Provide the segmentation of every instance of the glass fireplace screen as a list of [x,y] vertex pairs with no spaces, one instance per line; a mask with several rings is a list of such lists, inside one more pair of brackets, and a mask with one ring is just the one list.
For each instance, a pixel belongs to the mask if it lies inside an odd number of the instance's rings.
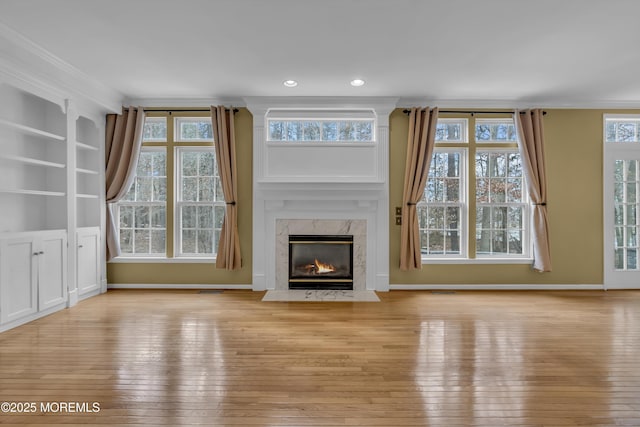
[[289,289],[353,289],[353,235],[289,235]]

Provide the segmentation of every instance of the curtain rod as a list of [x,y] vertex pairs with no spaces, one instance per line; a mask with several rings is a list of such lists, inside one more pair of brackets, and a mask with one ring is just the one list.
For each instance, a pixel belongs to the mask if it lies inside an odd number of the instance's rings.
[[[461,110],[439,110],[439,113],[452,113],[469,114],[473,116],[476,114],[513,114],[515,111],[483,111]],[[410,109],[404,109],[402,113],[408,114],[410,113]],[[548,113],[544,110],[541,114],[545,115]],[[525,114],[525,111],[520,111],[519,114]]]
[[[143,109],[143,111],[148,112],[167,112],[171,114],[173,112],[211,112],[210,108],[192,109],[159,109],[149,108],[147,109]],[[236,107],[231,110],[226,108],[226,111],[233,111],[233,113],[237,113],[239,111]]]

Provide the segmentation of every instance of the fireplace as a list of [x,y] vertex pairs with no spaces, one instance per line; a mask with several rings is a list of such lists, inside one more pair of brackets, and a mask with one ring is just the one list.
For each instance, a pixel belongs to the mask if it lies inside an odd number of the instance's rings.
[[326,289],[353,290],[353,235],[289,235],[289,289]]

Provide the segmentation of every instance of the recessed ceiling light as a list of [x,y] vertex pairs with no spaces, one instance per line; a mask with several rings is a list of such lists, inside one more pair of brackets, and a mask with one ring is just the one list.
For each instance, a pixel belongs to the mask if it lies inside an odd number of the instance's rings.
[[365,81],[361,79],[355,79],[350,82],[351,86],[357,87],[362,86],[365,84]]
[[297,86],[298,82],[294,80],[285,80],[283,83],[284,86],[289,87],[293,87]]

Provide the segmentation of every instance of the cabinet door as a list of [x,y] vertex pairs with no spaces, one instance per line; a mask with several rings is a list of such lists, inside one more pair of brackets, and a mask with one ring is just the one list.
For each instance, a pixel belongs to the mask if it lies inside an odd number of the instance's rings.
[[99,228],[91,228],[77,231],[77,238],[78,249],[77,266],[78,293],[79,297],[96,291],[100,289],[100,276],[99,271],[100,235]]
[[37,278],[38,250],[33,237],[19,237],[0,240],[0,322],[5,323],[14,321],[37,312]]
[[66,258],[66,235],[53,235],[42,237],[38,258],[38,291],[39,311],[44,310],[62,303],[66,303],[67,299],[67,288],[66,271],[67,267]]

